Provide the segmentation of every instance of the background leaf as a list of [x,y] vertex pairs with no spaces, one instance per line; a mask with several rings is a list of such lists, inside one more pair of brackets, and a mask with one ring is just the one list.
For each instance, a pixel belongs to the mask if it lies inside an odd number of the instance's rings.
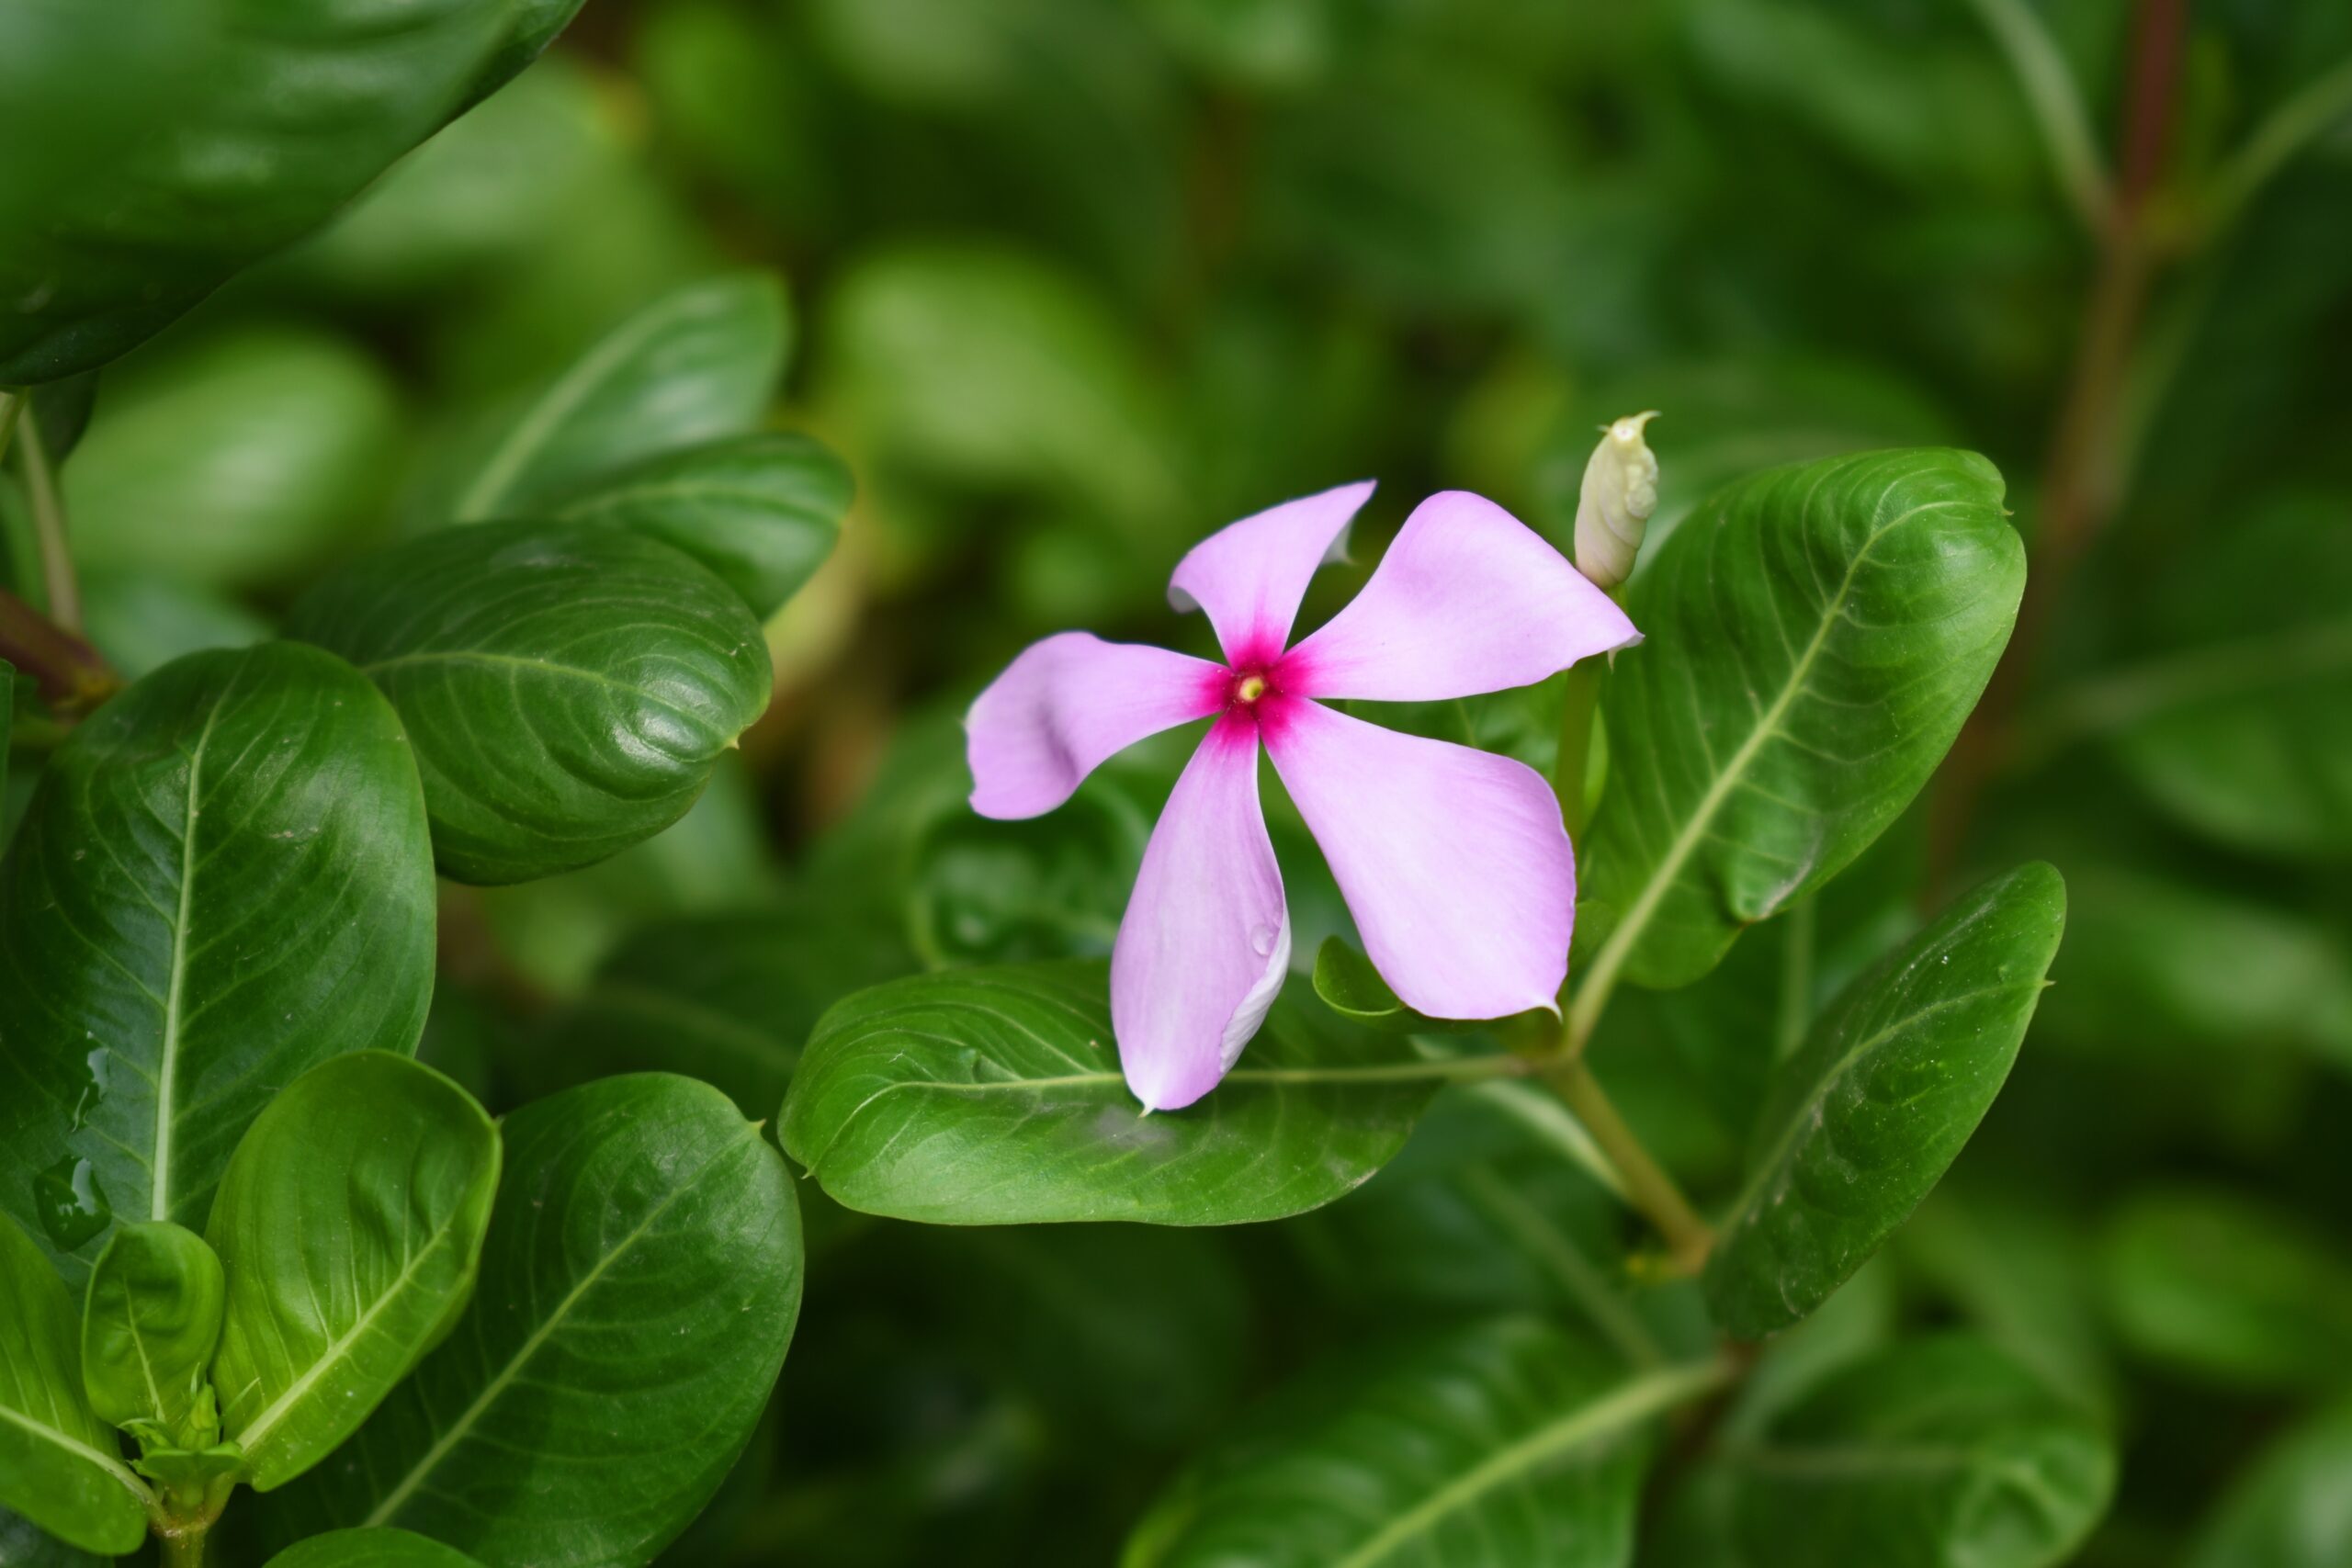
[[1908,943],[1852,984],[1815,1026],[1805,1044],[1776,1072],[1757,1125],[1750,1174],[1721,1232],[1703,1275],[1708,1302],[1718,1322],[1737,1337],[1752,1338],[1787,1325],[1814,1309],[1883,1244],[1948,1169],[2007,1077],[2064,931],[2065,886],[2053,867],[2035,863],[1996,878],[1959,900]]
[[505,1120],[508,1167],[472,1303],[448,1339],[338,1455],[285,1497],[266,1522],[280,1540],[330,1525],[394,1525],[429,1534],[500,1568],[572,1568],[647,1562],[708,1502],[752,1430],[780,1367],[798,1313],[802,1253],[795,1197],[781,1158],[718,1091],[681,1077],[641,1075],[602,1080],[531,1104]]
[[157,1423],[174,1434],[179,1448],[207,1447],[209,1439],[187,1431],[187,1422],[204,1387],[222,1322],[224,1280],[220,1260],[198,1235],[166,1222],[142,1222],[118,1226],[93,1268],[81,1325],[82,1372],[91,1408],[107,1424],[119,1427],[139,1420]]
[[2005,648],[2023,584],[2022,548],[2002,509],[2000,476],[1975,455],[1930,449],[1870,454],[1771,470],[1716,493],[1680,526],[1632,590],[1629,612],[1648,640],[1619,660],[1603,695],[1612,773],[1580,866],[1578,946],[1622,953],[1625,975],[1645,986],[1687,985],[1713,966],[1739,931],[1833,877],[1894,818],[1940,761]]
[[[1275,1004],[1245,1064],[1196,1110],[1146,1117],[1125,1087],[1112,1043],[1105,964],[1072,961],[915,976],[868,989],[836,1005],[817,1026],[795,1078],[779,1122],[785,1147],[836,1200],[855,1210],[935,1224],[1019,1224],[1078,1220],[1128,1220],[1177,1224],[1231,1224],[1301,1213],[1349,1191],[1399,1149],[1433,1090],[1433,1079],[1349,1081],[1349,1074],[1415,1062],[1408,1043],[1348,1024],[1294,986]],[[1331,1074],[1317,1082],[1283,1081],[1300,1068]]]
[[2232,1486],[2208,1526],[2199,1534],[2186,1560],[2189,1568],[2326,1568],[2352,1558],[2352,1509],[2345,1505],[2352,1494],[2352,1405],[2336,1405],[2294,1429],[2270,1446]]
[[[74,1308],[64,1285],[30,1239],[6,1217],[0,1217],[0,1504],[18,1511],[34,1525],[87,1551],[119,1554],[135,1548],[146,1536],[145,1487],[120,1461],[117,1438],[90,1408],[84,1394]],[[0,1514],[0,1544],[9,1544],[10,1523]]]
[[757,623],[726,584],[668,546],[616,530],[560,525],[504,525],[435,533],[343,569],[316,586],[294,607],[289,630],[337,650],[374,679],[399,710],[423,776],[435,852],[444,873],[464,882],[513,883],[592,863],[656,833],[686,813],[721,756],[765,707],[772,675]]
[[1539,1562],[1570,1568],[1622,1563],[1630,1554],[1649,1421],[1716,1379],[1713,1368],[1671,1368],[1628,1377],[1593,1347],[1534,1320],[1505,1319],[1364,1353],[1295,1383],[1195,1462],[1142,1518],[1124,1560],[1126,1568],[1173,1568],[1244,1562],[1265,1568],[1368,1568],[1386,1562],[1426,1562],[1453,1568],[1503,1568]]
[[0,1059],[0,1205],[23,1219],[77,1283],[113,1216],[201,1225],[235,1142],[275,1091],[328,1055],[366,1049],[413,1051],[433,985],[434,894],[424,811],[408,744],[390,706],[350,666],[315,649],[271,642],[243,651],[194,654],[140,681],[76,728],[53,756],[7,860],[0,893],[0,984],[11,999]]
[[298,1543],[271,1558],[267,1568],[479,1568],[476,1560],[442,1543],[409,1531],[388,1529],[364,1529],[330,1531]]
[[450,1079],[405,1057],[368,1051],[335,1058],[314,1068],[274,1100],[245,1135],[222,1181],[207,1235],[227,1271],[227,1310],[214,1371],[224,1435],[243,1446],[247,1476],[257,1491],[272,1490],[310,1468],[351,1434],[434,1342],[471,1285],[500,1172],[500,1135],[486,1112]]

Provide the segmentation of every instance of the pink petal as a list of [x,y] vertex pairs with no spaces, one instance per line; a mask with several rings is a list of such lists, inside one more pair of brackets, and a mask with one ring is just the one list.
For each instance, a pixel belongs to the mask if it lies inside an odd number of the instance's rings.
[[1565,975],[1574,912],[1574,859],[1553,790],[1538,773],[1518,761],[1472,749],[1385,730],[1304,699],[1289,699],[1261,712],[1265,741],[1282,778],[1333,870],[1373,964],[1403,1000],[1430,1017],[1496,1019],[1535,1008],[1553,1008]]
[[1071,632],[1050,637],[1027,648],[975,701],[967,716],[967,755],[975,784],[970,805],[983,817],[1024,818],[1047,812],[1065,801],[1090,772],[1112,755],[1149,735],[1216,711],[1224,703],[1231,677],[1222,666],[1149,646],[1108,643],[1089,634]]
[[1462,491],[1434,494],[1416,508],[1358,596],[1283,660],[1281,687],[1295,694],[1400,701],[1447,699],[1534,683],[1585,657],[1631,645],[1640,637],[1623,610],[1542,538],[1492,502]]
[[1344,545],[1346,527],[1375,487],[1367,480],[1283,503],[1230,525],[1195,546],[1178,565],[1171,578],[1170,603],[1179,610],[1204,608],[1229,661],[1238,668],[1271,665],[1280,655],[1314,571]]
[[1152,834],[1114,944],[1110,982],[1114,1032],[1127,1085],[1148,1110],[1186,1107],[1214,1088],[1260,1027],[1288,970],[1290,932],[1283,885],[1260,805],[1255,725],[1232,716],[1214,727],[1182,774]]

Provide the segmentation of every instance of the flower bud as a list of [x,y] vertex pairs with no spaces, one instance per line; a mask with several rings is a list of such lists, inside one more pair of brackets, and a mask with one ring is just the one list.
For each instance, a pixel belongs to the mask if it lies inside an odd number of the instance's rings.
[[1620,418],[1605,427],[1583,475],[1574,535],[1574,564],[1597,586],[1612,592],[1630,576],[1649,519],[1657,504],[1657,459],[1645,444],[1643,428],[1657,412],[1651,411]]

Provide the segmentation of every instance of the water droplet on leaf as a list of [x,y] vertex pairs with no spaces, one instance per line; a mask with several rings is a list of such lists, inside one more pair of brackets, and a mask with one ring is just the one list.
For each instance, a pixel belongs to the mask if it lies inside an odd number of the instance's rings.
[[36,1212],[53,1245],[62,1251],[70,1251],[104,1231],[112,1221],[111,1208],[89,1159],[69,1156],[35,1176],[31,1188]]

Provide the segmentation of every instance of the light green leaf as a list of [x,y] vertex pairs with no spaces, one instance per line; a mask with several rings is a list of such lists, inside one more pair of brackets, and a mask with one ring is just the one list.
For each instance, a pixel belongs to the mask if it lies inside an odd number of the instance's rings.
[[476,1559],[430,1538],[404,1530],[390,1529],[356,1529],[332,1531],[297,1543],[269,1559],[268,1568],[481,1568]]
[[447,1340],[342,1451],[265,1515],[265,1529],[281,1540],[334,1525],[398,1526],[421,1531],[494,1562],[571,1568],[647,1562],[706,1505],[749,1438],[772,1389],[797,1317],[801,1284],[801,1237],[791,1180],[778,1154],[718,1090],[680,1077],[647,1074],[599,1081],[529,1105],[505,1121],[508,1168],[472,1305]]
[[1417,1013],[1401,1000],[1363,954],[1341,937],[1332,936],[1318,947],[1311,981],[1317,998],[1341,1016],[1374,1029],[1400,1033],[1459,1032],[1486,1028],[1491,1021],[1434,1020]]
[[2067,1560],[2105,1510],[2117,1467],[2112,1441],[2098,1425],[1985,1343],[1954,1336],[1904,1343],[1843,1367],[1773,1420],[1759,1437],[1725,1446],[1721,1461],[1732,1472],[1731,1506],[1736,1540],[1758,1563],[1871,1564],[1871,1568],[2041,1568]]
[[920,976],[865,990],[832,1008],[811,1036],[782,1111],[783,1145],[838,1201],[854,1210],[933,1224],[1020,1224],[1087,1219],[1218,1225],[1276,1218],[1315,1208],[1352,1190],[1401,1147],[1438,1082],[1401,1038],[1371,1032],[1337,1017],[1296,986],[1277,1001],[1241,1066],[1196,1108],[1145,1116],[1123,1082],[1112,1040],[1106,964],[1068,961]]
[[1867,454],[1772,470],[1717,492],[1684,523],[1634,586],[1629,613],[1648,641],[1619,658],[1604,695],[1612,773],[1581,861],[1579,949],[1602,937],[1584,979],[1587,990],[1623,973],[1639,984],[1686,985],[1712,969],[1743,926],[1769,917],[1846,867],[1895,817],[1931,774],[1988,679],[2012,627],[2024,578],[2023,548],[2001,509],[2002,483],[1990,464],[1970,453],[1928,449]]
[[222,1322],[224,1280],[220,1260],[198,1235],[165,1221],[119,1225],[92,1269],[81,1327],[83,1377],[91,1407],[105,1423],[120,1427],[136,1421],[156,1423],[185,1447],[209,1444],[217,1434],[191,1430],[190,1418],[199,1405]]
[[109,376],[103,412],[62,479],[77,562],[98,569],[160,570],[185,582],[215,587],[266,586],[313,563],[380,515],[382,492],[397,457],[402,422],[395,389],[380,365],[354,344],[319,329],[268,323],[217,335],[161,355],[145,355]]
[[1193,1465],[1147,1514],[1128,1543],[1123,1568],[1199,1568],[1245,1562],[1255,1568],[1385,1568],[1423,1563],[1456,1568],[1612,1568],[1629,1560],[1650,1422],[1720,1382],[1724,1373],[1713,1365],[1675,1367],[1629,1377],[1590,1345],[1536,1320],[1510,1319],[1458,1329],[1328,1366],[1290,1388]]
[[545,505],[547,514],[559,520],[626,527],[673,546],[700,561],[737,591],[763,620],[801,587],[832,550],[855,489],[847,466],[821,445],[804,435],[763,433],[659,454],[619,471],[599,476]]
[[471,1285],[500,1172],[500,1135],[485,1111],[449,1079],[406,1057],[365,1051],[315,1066],[274,1100],[244,1136],[223,1180],[207,1233],[227,1272],[227,1313],[213,1373],[225,1435],[243,1446],[253,1487],[266,1492],[311,1468],[351,1434],[434,1342]]
[[2188,1568],[2336,1568],[2352,1558],[2352,1404],[2339,1404],[2303,1424],[2270,1446],[2233,1485],[2199,1535],[2186,1560]]
[[477,411],[457,423],[455,438],[440,451],[408,511],[419,523],[468,522],[539,514],[562,493],[654,455],[749,433],[760,423],[783,368],[791,322],[781,283],[770,274],[745,273],[714,278],[673,291],[622,322],[557,375],[493,411]]
[[2221,1386],[2285,1393],[2311,1392],[2352,1382],[2352,1258],[2327,1231],[2258,1201],[2212,1189],[2179,1188],[2146,1192],[2127,1204],[2111,1221],[2100,1261],[2109,1315],[2126,1347],[2141,1357]]
[[225,595],[162,571],[133,570],[83,573],[85,634],[124,678],[136,680],[187,654],[219,649],[243,649],[271,637],[270,622]]
[[168,324],[242,267],[315,227],[401,156],[529,62],[577,8],[573,0],[356,0],[323,9],[307,0],[224,0],[220,5],[140,11],[132,27],[115,6],[74,4],[13,6],[0,16],[0,143],[17,151],[0,172],[0,386],[56,379],[102,365]]
[[244,650],[193,654],[140,681],[77,728],[53,755],[0,878],[0,993],[10,998],[0,1063],[0,1206],[26,1220],[77,1284],[113,1216],[201,1225],[236,1141],[277,1089],[329,1055],[364,1049],[412,1052],[430,1002],[435,921],[431,856],[416,773],[396,716],[363,677],[318,649],[273,642]]
[[1919,934],[1849,986],[1815,1025],[1804,1045],[1775,1072],[1757,1128],[1748,1179],[1725,1221],[1703,1275],[1707,1299],[1716,1320],[1736,1337],[1750,1339],[1786,1326],[1810,1313],[1878,1248],[1942,1177],[1997,1094],[2020,1045],[2064,925],[2064,886],[2054,868],[2035,862],[1994,879],[1962,897]]
[[671,547],[620,530],[520,523],[437,532],[342,569],[301,598],[288,620],[291,633],[340,651],[377,682],[399,711],[423,776],[435,852],[445,874],[471,883],[519,882],[595,863],[668,827],[690,808],[719,759],[766,706],[772,675],[759,625],[728,585]]
[[[148,1488],[120,1461],[117,1437],[91,1409],[84,1393],[74,1306],[65,1286],[34,1243],[8,1219],[0,1216],[0,1505],[20,1513],[35,1526],[84,1550],[112,1554],[130,1551],[145,1537]],[[9,1539],[6,1522],[0,1519],[0,1544]]]

